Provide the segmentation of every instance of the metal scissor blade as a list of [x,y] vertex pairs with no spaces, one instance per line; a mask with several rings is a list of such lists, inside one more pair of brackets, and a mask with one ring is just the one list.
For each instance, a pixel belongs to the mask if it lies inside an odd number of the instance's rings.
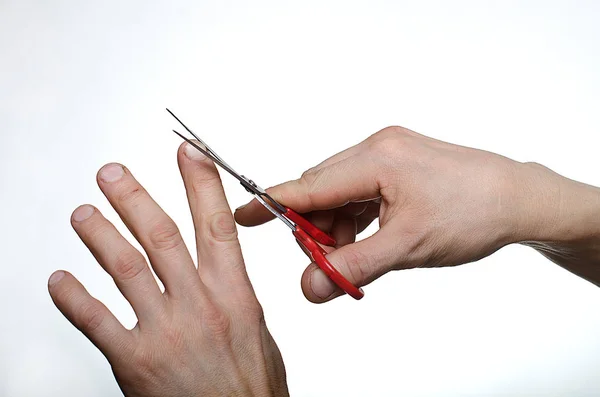
[[222,164],[229,168],[231,171],[235,172],[232,167],[228,165],[225,161],[212,150],[209,145],[200,138],[189,128],[171,111],[167,108],[165,109],[186,129],[197,141],[201,143],[212,156],[210,157],[217,159]]
[[[286,219],[281,214],[285,213],[287,209],[277,202],[260,187],[251,180],[244,176],[239,174],[219,156],[201,139],[193,132],[172,112],[167,108],[166,110],[199,142],[197,143],[191,140],[175,130],[172,131],[195,148],[204,154],[239,181],[242,186],[249,192],[257,197],[261,203],[271,212],[274,214],[290,227],[294,230],[293,222]],[[266,200],[270,202],[268,204]]]
[[173,112],[166,108],[166,109],[190,134],[201,144],[198,145],[175,130],[172,130],[183,139],[207,156],[225,170],[241,182],[244,187],[248,190],[248,189],[254,194],[259,194],[263,192],[257,187],[252,185],[246,178],[239,174],[219,156],[200,138],[177,117]]
[[236,178],[245,188],[250,190],[254,194],[260,195],[261,193],[258,189],[251,184],[246,178],[240,175],[236,172],[219,158],[214,156],[213,152],[207,150],[196,143],[175,130],[172,131],[174,132],[188,143],[208,157],[217,164],[223,169]]
[[[255,198],[270,212],[277,218],[279,219],[294,232],[296,229],[296,224],[270,205],[263,197],[263,196],[258,194],[254,194]],[[277,203],[271,198],[267,195],[268,198],[275,203]]]

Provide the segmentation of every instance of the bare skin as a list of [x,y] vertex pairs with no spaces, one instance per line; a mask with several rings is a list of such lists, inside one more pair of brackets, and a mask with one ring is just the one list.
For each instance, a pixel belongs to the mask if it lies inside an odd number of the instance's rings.
[[288,396],[284,365],[279,351],[265,324],[262,309],[256,298],[246,272],[232,214],[226,200],[218,174],[213,163],[194,149],[187,153],[185,143],[178,152],[179,165],[185,185],[196,232],[198,270],[175,224],[152,199],[126,168],[118,164],[108,164],[98,174],[99,187],[147,253],[152,267],[166,288],[162,293],[141,253],[128,243],[97,209],[89,205],[80,206],[72,215],[72,226],[103,268],[112,276],[116,284],[135,311],[139,323],[131,330],[126,330],[103,304],[90,296],[81,284],[69,273],[57,270],[49,279],[49,292],[58,309],[100,349],[109,361],[121,389],[126,396]]
[[[101,302],[94,299],[72,275],[57,270],[49,279],[49,292],[60,311],[100,349],[112,366],[117,381],[126,396],[288,396],[284,365],[277,347],[265,325],[264,316],[247,277],[234,222],[214,165],[193,149],[187,157],[186,145],[181,146],[178,157],[196,231],[198,266],[197,270],[176,226],[125,168],[117,164],[106,165],[98,174],[98,185],[147,253],[153,269],[166,288],[162,293],[143,258],[93,206],[83,205],[73,212],[72,226],[133,307],[139,321],[133,330],[126,330]],[[534,247],[555,262],[600,286],[600,189],[569,180],[537,164],[516,162],[495,154],[441,142],[399,127],[389,127],[305,172],[301,178],[269,189],[272,197],[309,217],[315,224],[335,237],[339,244],[327,257],[354,285],[363,286],[391,270],[458,265],[486,257],[507,244],[522,243]],[[343,293],[312,263],[302,277],[303,292],[311,302],[327,302]],[[234,214],[240,225],[260,225],[273,217],[254,200]],[[355,243],[356,236],[378,217],[380,228],[373,236]]]
[[[321,228],[333,234],[339,244],[328,256],[329,261],[357,286],[366,285],[389,271],[419,267],[454,266],[478,260],[509,244],[522,243],[533,247],[556,263],[600,286],[600,189],[567,179],[538,164],[517,162],[496,154],[442,142],[400,127],[387,127],[355,146],[335,155],[305,172],[300,178],[268,189],[268,193],[283,204],[305,214]],[[328,301],[343,294],[315,264],[310,264],[302,276],[302,289],[308,300],[317,303]],[[239,224],[247,226],[259,225],[271,219],[271,215],[255,200],[235,211],[235,218]],[[380,229],[372,236],[357,242],[355,237],[378,217]]]

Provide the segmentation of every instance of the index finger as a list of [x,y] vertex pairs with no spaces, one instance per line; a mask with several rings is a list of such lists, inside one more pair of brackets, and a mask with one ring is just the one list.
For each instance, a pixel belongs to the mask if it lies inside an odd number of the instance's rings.
[[[301,178],[281,184],[267,190],[271,197],[282,204],[300,213],[305,213],[318,210],[329,210],[343,206],[353,201],[362,201],[376,198],[380,196],[380,184],[378,179],[377,166],[370,158],[359,153],[329,165],[312,169],[304,173]],[[274,218],[256,199],[246,205],[237,209],[235,213],[235,219],[241,226],[253,226],[261,224]]]

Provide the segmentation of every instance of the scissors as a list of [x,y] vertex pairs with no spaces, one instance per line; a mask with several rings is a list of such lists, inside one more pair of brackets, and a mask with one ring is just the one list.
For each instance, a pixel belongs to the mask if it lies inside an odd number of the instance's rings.
[[361,299],[364,295],[362,288],[357,288],[338,271],[326,258],[326,252],[318,243],[328,246],[336,245],[336,240],[318,228],[296,212],[273,199],[267,192],[250,179],[239,174],[220,157],[201,139],[193,132],[170,110],[166,109],[198,142],[193,141],[175,130],[173,132],[205,155],[238,180],[243,187],[251,194],[270,212],[292,230],[293,234],[297,240],[310,254],[313,260],[326,275],[339,287],[346,293],[355,299]]

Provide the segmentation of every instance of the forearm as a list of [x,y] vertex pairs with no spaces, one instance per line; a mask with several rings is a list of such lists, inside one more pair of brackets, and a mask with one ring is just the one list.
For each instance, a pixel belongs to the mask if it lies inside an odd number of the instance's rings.
[[520,214],[524,224],[521,228],[521,242],[534,248],[554,262],[574,273],[600,286],[600,189],[560,176],[547,168],[536,164],[528,163],[523,165],[523,189],[531,198],[525,206],[526,214]]

